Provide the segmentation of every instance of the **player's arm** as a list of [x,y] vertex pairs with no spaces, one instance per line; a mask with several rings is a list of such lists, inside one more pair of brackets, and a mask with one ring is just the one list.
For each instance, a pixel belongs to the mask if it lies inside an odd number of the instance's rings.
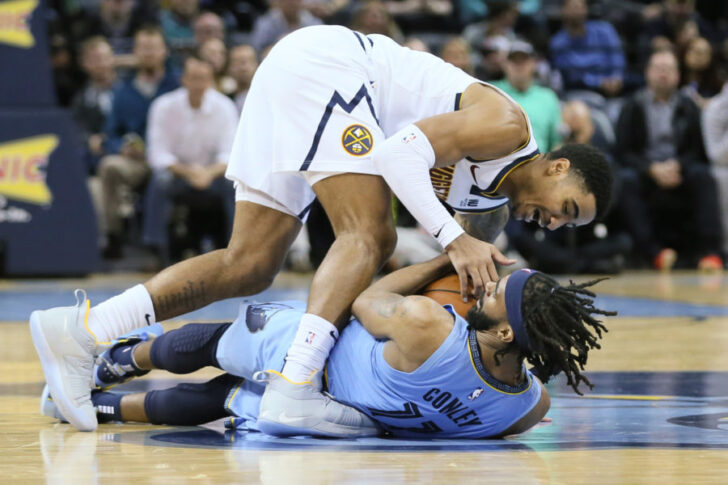
[[494,89],[476,83],[463,92],[462,104],[464,109],[442,114],[421,120],[415,123],[423,132],[432,146],[436,160],[435,167],[451,165],[466,157],[482,160],[497,159],[512,153],[528,141],[529,135],[527,119],[519,106]]
[[473,85],[464,92],[464,109],[422,120],[404,128],[389,138],[375,150],[372,160],[397,197],[424,228],[433,235],[447,252],[460,279],[462,298],[466,299],[466,290],[471,279],[475,297],[482,295],[486,282],[497,280],[498,275],[494,261],[506,265],[515,262],[506,258],[491,244],[480,241],[465,234],[462,228],[440,203],[432,188],[428,170],[434,166],[452,164],[465,157],[492,158],[503,156],[518,148],[528,136],[527,123],[521,110],[497,91],[478,85]]
[[539,400],[533,408],[524,416],[502,433],[500,436],[512,435],[522,433],[528,430],[537,424],[543,419],[550,408],[550,397],[546,389],[539,379],[534,376],[534,382],[541,386],[541,395]]
[[442,343],[452,330],[453,318],[451,314],[432,299],[414,294],[428,283],[448,273],[452,268],[447,255],[440,255],[435,259],[398,270],[382,278],[360,294],[353,304],[352,311],[368,332],[378,338],[388,338],[393,344],[385,348],[385,358],[396,369],[408,372],[415,369],[426,360]]

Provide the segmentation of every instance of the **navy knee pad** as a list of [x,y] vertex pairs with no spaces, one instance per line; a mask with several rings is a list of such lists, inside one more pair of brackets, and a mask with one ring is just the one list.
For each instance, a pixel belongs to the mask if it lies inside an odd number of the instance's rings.
[[151,424],[184,425],[190,426],[202,424],[219,419],[228,415],[224,407],[226,399],[230,391],[241,382],[241,378],[227,374],[223,374],[207,382],[194,384],[184,383],[169,389],[148,392],[145,397],[144,404],[145,412]]
[[207,366],[219,367],[215,354],[219,340],[231,323],[221,324],[189,324],[164,334],[154,340],[150,352],[150,356],[153,364],[157,368],[180,374],[189,373]]

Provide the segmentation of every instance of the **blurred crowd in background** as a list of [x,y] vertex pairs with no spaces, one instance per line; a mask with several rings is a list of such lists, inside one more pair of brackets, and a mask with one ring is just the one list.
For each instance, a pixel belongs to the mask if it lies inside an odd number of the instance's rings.
[[[410,48],[430,52],[482,80],[491,82],[512,96],[527,112],[542,153],[569,142],[589,143],[603,149],[612,165],[616,180],[613,206],[606,219],[583,227],[546,231],[535,225],[511,220],[498,244],[521,257],[523,264],[552,273],[614,273],[626,268],[697,268],[716,271],[723,268],[728,244],[728,2],[708,0],[621,1],[617,0],[272,0],[50,0],[50,53],[59,103],[70,108],[77,124],[102,237],[98,244],[110,269],[142,249],[156,267],[226,244],[233,218],[233,189],[223,176],[237,121],[256,68],[278,39],[297,28],[326,23],[345,25],[365,34],[383,34]],[[334,238],[325,215],[318,206],[290,254],[289,263],[293,269],[310,269],[318,264]],[[396,200],[392,206],[401,229],[399,246],[389,268],[426,259],[439,250]]]

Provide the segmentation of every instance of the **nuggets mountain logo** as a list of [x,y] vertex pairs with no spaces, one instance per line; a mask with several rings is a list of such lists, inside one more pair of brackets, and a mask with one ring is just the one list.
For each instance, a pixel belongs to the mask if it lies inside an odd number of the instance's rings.
[[31,32],[30,25],[30,19],[33,13],[38,6],[40,0],[10,0],[0,3],[0,43],[3,43],[22,48],[32,48],[35,44],[35,40]]
[[373,139],[370,131],[364,126],[356,124],[350,126],[345,129],[342,135],[342,147],[350,154],[356,156],[362,156],[368,154],[371,150],[373,146]]
[[50,155],[59,143],[59,139],[56,135],[46,134],[0,143],[0,196],[10,200],[45,206],[50,205],[52,201],[52,195],[46,183],[46,169]]

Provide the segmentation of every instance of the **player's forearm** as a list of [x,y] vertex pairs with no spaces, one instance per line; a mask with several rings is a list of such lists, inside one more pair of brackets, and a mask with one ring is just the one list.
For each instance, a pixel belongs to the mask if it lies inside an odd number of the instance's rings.
[[363,292],[362,295],[374,295],[385,293],[392,293],[403,296],[406,296],[414,294],[431,282],[453,271],[450,260],[446,254],[441,254],[434,259],[400,269],[380,279]]
[[415,218],[440,244],[444,248],[463,233],[462,229],[439,201],[433,190],[428,170],[435,164],[435,153],[423,132],[414,125],[410,125],[388,139],[378,148],[373,157],[374,162],[385,180],[397,197]]

